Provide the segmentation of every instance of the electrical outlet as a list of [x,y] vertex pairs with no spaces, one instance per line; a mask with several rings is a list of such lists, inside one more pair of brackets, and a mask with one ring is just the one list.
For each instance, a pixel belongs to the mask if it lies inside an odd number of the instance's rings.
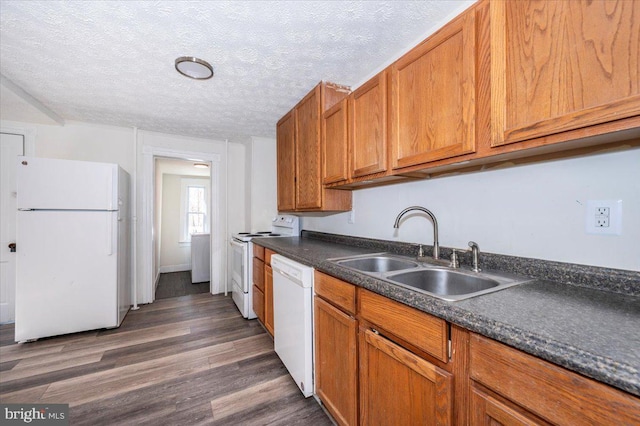
[[622,200],[588,200],[587,204],[585,225],[587,234],[597,234],[620,235],[622,228]]
[[355,209],[351,208],[353,209],[349,212],[348,221],[349,224],[354,224],[355,222]]
[[610,226],[610,208],[608,207],[598,206],[600,207],[596,207],[595,216],[595,226],[601,228]]

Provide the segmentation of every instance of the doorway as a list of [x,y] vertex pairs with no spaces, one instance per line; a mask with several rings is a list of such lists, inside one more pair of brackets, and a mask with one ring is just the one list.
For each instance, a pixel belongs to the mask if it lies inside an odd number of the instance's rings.
[[224,234],[223,211],[224,201],[220,195],[224,193],[221,186],[221,154],[205,152],[182,151],[161,147],[147,145],[142,147],[142,177],[140,215],[134,219],[140,222],[138,239],[140,246],[137,251],[139,261],[136,269],[138,286],[137,293],[137,303],[150,303],[154,301],[156,285],[159,277],[159,272],[158,227],[155,202],[157,189],[155,164],[157,158],[166,158],[193,162],[201,162],[209,164],[209,180],[210,220],[210,281],[209,292],[213,294],[225,291],[223,260],[226,253],[224,249]]
[[206,162],[196,162],[173,158],[155,157],[154,225],[155,233],[155,252],[157,260],[158,274],[155,284],[154,299],[161,299],[210,292],[210,239],[211,233],[210,164]]

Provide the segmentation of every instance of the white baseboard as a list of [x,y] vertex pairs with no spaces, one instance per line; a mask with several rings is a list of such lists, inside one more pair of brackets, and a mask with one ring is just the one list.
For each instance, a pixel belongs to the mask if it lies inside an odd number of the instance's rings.
[[159,273],[179,272],[186,271],[190,271],[191,269],[191,265],[189,264],[183,264],[181,265],[173,265],[161,266],[159,269]]

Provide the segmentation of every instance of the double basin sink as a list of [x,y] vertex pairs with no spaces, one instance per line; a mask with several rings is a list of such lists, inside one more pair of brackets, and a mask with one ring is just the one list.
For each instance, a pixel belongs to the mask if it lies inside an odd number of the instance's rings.
[[336,264],[383,280],[398,285],[434,296],[447,301],[456,301],[497,291],[532,280],[531,278],[513,275],[506,273],[480,272],[429,264],[385,253],[381,254],[364,255],[335,259],[330,259]]

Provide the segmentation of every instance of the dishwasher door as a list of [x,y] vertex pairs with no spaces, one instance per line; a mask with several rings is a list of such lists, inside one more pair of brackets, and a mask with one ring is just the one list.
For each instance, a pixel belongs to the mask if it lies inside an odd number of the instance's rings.
[[313,268],[298,263],[279,255],[272,255],[271,262],[273,273],[274,334],[274,346],[276,352],[305,397],[310,397],[314,393],[313,376],[313,308],[312,304]]

